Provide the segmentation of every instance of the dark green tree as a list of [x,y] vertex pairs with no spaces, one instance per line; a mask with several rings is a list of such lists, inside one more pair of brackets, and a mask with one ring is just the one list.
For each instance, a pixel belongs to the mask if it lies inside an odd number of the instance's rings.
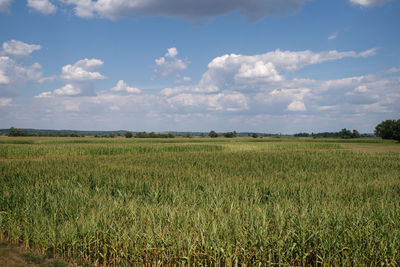
[[208,135],[210,136],[208,137],[214,138],[218,137],[218,133],[217,133],[213,130],[211,131],[210,131]]
[[400,120],[399,118],[396,122],[396,123],[393,136],[395,140],[400,141]]
[[25,134],[23,130],[17,128],[11,127],[8,132],[8,136],[24,136]]
[[399,119],[397,122],[394,120],[385,120],[376,126],[375,131],[375,135],[382,138],[383,139],[395,139],[395,136],[396,128],[398,128],[399,123]]
[[132,133],[128,131],[128,132],[125,133],[125,137],[128,138],[132,138],[133,136],[133,134]]
[[345,127],[344,129],[342,129],[339,133],[340,138],[342,138],[347,139],[352,138],[352,133],[351,131],[346,129]]
[[227,132],[223,134],[224,136],[224,137],[228,138],[232,138],[236,137],[237,134],[236,131],[232,131],[234,132]]
[[253,133],[252,136],[254,138],[258,138],[258,134],[257,133]]
[[356,130],[354,129],[352,133],[352,136],[350,137],[355,138],[360,138],[361,137],[360,133]]

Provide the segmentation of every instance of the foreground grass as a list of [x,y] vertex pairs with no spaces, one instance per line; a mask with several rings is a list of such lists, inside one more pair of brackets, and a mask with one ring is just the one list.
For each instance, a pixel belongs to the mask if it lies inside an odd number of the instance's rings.
[[[133,263],[200,264],[233,264],[262,265],[277,264],[300,265],[305,264],[352,265],[400,265],[400,154],[395,152],[379,153],[366,153],[349,150],[339,140],[327,142],[309,140],[243,139],[197,139],[153,140],[46,138],[6,139],[0,146],[0,238],[21,242],[25,246],[57,254],[80,263],[128,265]],[[399,144],[379,143],[370,146],[395,147]]]

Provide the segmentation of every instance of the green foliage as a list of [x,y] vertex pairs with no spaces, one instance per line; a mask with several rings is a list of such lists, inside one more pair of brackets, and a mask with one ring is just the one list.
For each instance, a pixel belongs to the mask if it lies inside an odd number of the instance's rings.
[[308,133],[297,133],[293,135],[295,136],[293,137],[308,137],[311,135]]
[[224,137],[229,138],[233,138],[237,136],[237,135],[236,131],[232,131],[234,132],[227,132],[223,134]]
[[258,134],[257,133],[253,133],[252,136],[254,138],[258,138]]
[[[400,262],[400,180],[400,153],[360,153],[343,149],[350,143],[355,147],[360,140],[328,139],[265,138],[211,139],[163,139],[25,138],[3,138],[7,141],[18,140],[35,142],[17,143],[0,143],[0,237],[73,260],[82,265],[166,265],[207,266],[224,265],[269,266],[273,265],[306,266],[322,265],[327,266],[397,266]],[[362,147],[369,146],[398,147],[394,142],[371,139],[372,144],[362,143]]]
[[132,133],[128,131],[128,132],[125,133],[125,137],[128,138],[132,138],[133,136],[133,134]]
[[347,139],[352,138],[352,133],[351,131],[346,129],[345,127],[344,129],[342,129],[339,133],[340,137],[344,139]]
[[380,137],[384,139],[394,139],[400,141],[400,119],[398,120],[386,120],[377,125],[375,129],[375,134]]
[[353,138],[360,138],[361,137],[360,133],[356,130],[354,129],[351,136]]
[[145,131],[143,132],[137,132],[135,135],[136,138],[176,138],[174,137],[176,136],[171,133],[166,133],[168,134],[162,133],[158,133],[152,132],[148,133]]
[[209,132],[208,136],[212,138],[217,138],[218,137],[218,133],[217,133],[213,130]]
[[17,128],[11,127],[8,132],[8,136],[24,136],[25,134],[23,130]]

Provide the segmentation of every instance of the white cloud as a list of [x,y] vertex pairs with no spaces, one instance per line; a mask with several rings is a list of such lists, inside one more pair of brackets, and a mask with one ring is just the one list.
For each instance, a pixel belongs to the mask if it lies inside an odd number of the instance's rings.
[[77,61],[74,65],[67,65],[62,67],[62,71],[61,78],[66,81],[75,82],[83,82],[106,79],[104,78],[106,77],[97,72],[90,71],[94,68],[100,67],[103,65],[103,61],[96,59],[86,59],[81,60]]
[[[5,71],[4,69],[0,69],[0,84],[8,84],[10,82],[9,78],[5,75]],[[0,61],[1,63],[1,58]]]
[[400,72],[400,68],[396,68],[394,67],[390,69],[386,72],[391,73],[396,73]]
[[119,80],[116,85],[116,86],[111,89],[111,91],[118,92],[122,92],[130,94],[136,94],[141,92],[141,90],[137,88],[129,86],[129,85],[122,80]]
[[37,98],[49,98],[53,96],[52,92],[48,91],[47,92],[43,92],[36,96],[34,97]]
[[209,110],[214,111],[235,111],[244,110],[248,108],[247,97],[241,93],[235,92],[230,93],[204,94],[182,93],[171,97],[166,100],[171,106],[173,108],[180,108],[191,107]]
[[166,51],[168,51],[165,55],[166,57],[170,57],[173,58],[178,55],[178,52],[176,48],[174,47],[170,48]]
[[156,66],[154,71],[158,74],[164,77],[165,77],[171,74],[175,74],[183,70],[187,67],[187,63],[180,59],[176,57],[178,54],[177,48],[173,47],[168,49],[168,51],[164,56],[159,58],[155,60]]
[[376,48],[372,48],[370,49],[360,53],[359,55],[362,57],[368,57],[376,55],[377,50]]
[[11,105],[12,99],[10,98],[0,98],[0,107],[4,107],[9,106]]
[[58,89],[54,90],[54,94],[58,96],[73,96],[77,95],[81,93],[81,89],[71,84],[66,84],[66,85]]
[[2,49],[2,54],[13,56],[27,56],[31,54],[33,52],[41,49],[41,45],[29,44],[25,43],[21,41],[15,40],[9,40],[11,41],[4,42],[2,45],[3,51]]
[[0,0],[0,12],[5,12],[9,11],[9,8],[12,0]]
[[304,51],[282,51],[278,49],[277,50],[257,55],[250,56],[234,54],[229,54],[214,58],[208,65],[208,70],[204,73],[198,87],[208,87],[212,85],[221,89],[225,89],[233,87],[245,90],[251,90],[256,89],[261,86],[271,86],[275,83],[281,83],[286,79],[278,72],[291,71],[295,71],[309,65],[319,64],[324,62],[337,60],[348,57],[358,58],[362,57],[366,57],[374,55],[376,50],[372,49],[359,53],[352,51],[339,52],[335,50],[316,53],[308,50]]
[[41,64],[35,63],[30,66],[25,66],[21,65],[11,58],[7,56],[0,56],[0,94],[15,94],[17,89],[24,86],[28,81],[38,82],[42,79]]
[[328,37],[328,40],[332,40],[337,38],[339,33],[337,32],[333,33]]
[[48,15],[56,12],[57,9],[55,5],[54,5],[48,0],[27,0],[27,4],[29,7],[34,9],[43,14]]
[[254,0],[235,0],[231,1],[219,0],[187,0],[183,1],[177,0],[170,0],[168,1],[160,0],[100,0],[96,1],[86,0],[60,0],[67,4],[74,5],[75,15],[88,18],[95,16],[104,17],[110,19],[117,19],[125,17],[140,16],[144,15],[155,16],[163,15],[170,17],[182,17],[192,19],[197,19],[205,17],[213,17],[224,14],[238,11],[252,21],[260,19],[267,15],[271,14],[284,13],[290,10],[297,10],[308,0],[270,0],[266,1]]
[[218,87],[214,86],[188,86],[177,86],[179,87],[170,88],[166,88],[161,91],[161,95],[168,96],[174,95],[182,93],[215,93],[221,90]]
[[56,89],[52,92],[43,92],[37,95],[36,98],[62,97],[81,96],[91,96],[95,95],[93,82],[107,78],[98,72],[91,71],[95,68],[100,67],[104,64],[102,60],[98,59],[86,59],[77,61],[74,65],[69,64],[62,67],[62,71],[59,77],[62,80],[66,82],[66,83],[63,87]]
[[246,82],[260,80],[267,82],[278,82],[283,80],[276,70],[274,65],[270,62],[265,63],[262,61],[256,61],[258,62],[247,64],[249,63],[243,63],[240,67],[237,73],[235,74],[234,79],[237,81],[241,81],[246,80]]
[[362,7],[369,7],[380,6],[392,0],[349,0],[351,4],[358,5]]
[[305,111],[306,109],[306,108],[303,102],[296,100],[292,102],[288,105],[287,109],[290,111]]

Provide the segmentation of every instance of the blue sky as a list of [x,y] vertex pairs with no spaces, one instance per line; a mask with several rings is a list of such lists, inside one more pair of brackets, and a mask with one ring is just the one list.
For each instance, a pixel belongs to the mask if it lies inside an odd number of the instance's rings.
[[251,131],[277,133],[336,131],[346,127],[364,132],[372,132],[376,124],[385,119],[398,119],[400,115],[400,1],[394,0],[233,0],[41,0],[0,0],[0,128],[18,127],[31,128],[91,130],[173,131]]

